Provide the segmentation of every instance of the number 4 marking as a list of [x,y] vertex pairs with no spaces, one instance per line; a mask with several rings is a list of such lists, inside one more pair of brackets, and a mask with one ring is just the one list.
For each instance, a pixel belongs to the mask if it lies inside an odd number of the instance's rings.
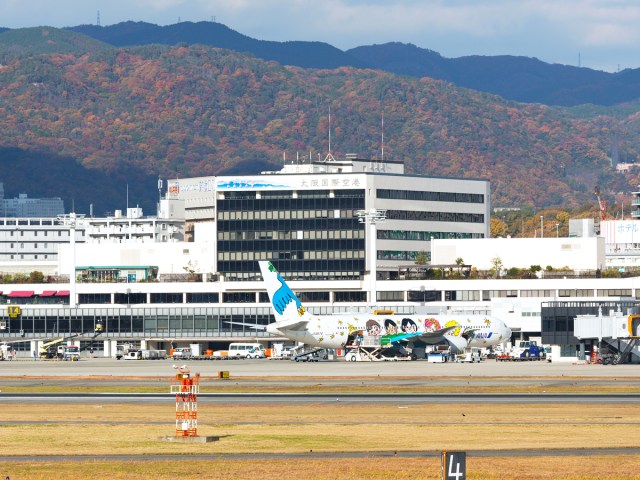
[[452,455],[450,459],[449,467],[449,471],[447,473],[447,478],[450,479],[454,479],[458,480],[462,478],[464,478],[464,473],[460,471],[460,463],[455,463],[456,467],[456,471],[454,473],[452,470],[454,462],[454,456]]

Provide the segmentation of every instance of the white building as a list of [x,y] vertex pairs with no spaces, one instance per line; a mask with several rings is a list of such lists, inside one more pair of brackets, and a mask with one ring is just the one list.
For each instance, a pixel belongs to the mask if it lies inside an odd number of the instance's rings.
[[[490,190],[489,181],[405,175],[402,163],[365,160],[350,157],[339,161],[328,155],[324,161],[288,164],[279,172],[265,172],[261,175],[207,177],[172,180],[168,181],[168,197],[184,200],[188,238],[193,234],[192,225],[205,221],[214,226],[206,235],[213,235],[217,243],[217,271],[228,280],[240,279],[249,280],[256,277],[255,261],[266,259],[278,261],[282,269],[297,278],[364,279],[378,266],[394,265],[400,262],[413,262],[422,251],[429,255],[432,239],[447,238],[485,238],[489,236]],[[370,218],[364,223],[359,222],[358,214],[379,213],[386,219],[367,229]]]
[[465,264],[473,266],[481,270],[488,270],[494,267],[492,260],[499,257],[505,270],[512,267],[521,268],[528,268],[534,265],[540,265],[544,269],[548,266],[555,268],[568,267],[573,270],[596,270],[605,268],[605,238],[599,237],[568,238],[564,237],[553,238],[490,238],[469,240],[463,239],[456,239],[434,240],[432,250],[432,263],[454,265],[457,258],[462,258]]
[[184,240],[184,203],[179,200],[173,200],[163,199],[160,205],[160,210],[157,216],[144,217],[141,208],[127,208],[126,216],[122,216],[122,211],[116,209],[114,217],[98,218],[84,218],[83,227],[86,232],[86,243],[151,243],[180,242]]
[[[46,275],[54,275],[58,274],[57,259],[60,246],[70,244],[70,232],[69,227],[60,224],[56,219],[48,218],[0,218],[0,272],[11,274],[38,271]],[[77,229],[75,237],[77,243],[85,242],[85,232]]]

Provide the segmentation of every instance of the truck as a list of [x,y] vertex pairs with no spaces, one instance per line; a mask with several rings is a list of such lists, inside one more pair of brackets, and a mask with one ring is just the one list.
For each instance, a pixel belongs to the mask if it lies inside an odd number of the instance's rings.
[[521,340],[518,345],[519,346],[514,346],[510,354],[512,360],[521,360],[525,361],[532,360],[542,360],[546,358],[546,354],[545,349],[541,346],[537,344],[537,341],[533,340],[527,341]]
[[58,355],[62,360],[69,361],[78,361],[80,358],[80,347],[75,345],[64,345],[58,347]]
[[114,356],[117,360],[123,359],[130,352],[128,351],[134,350],[134,346],[130,343],[122,343],[124,344],[120,344],[116,345],[116,350]]
[[481,350],[478,348],[468,348],[461,354],[456,356],[456,362],[466,362],[473,363],[478,362],[478,363],[482,361]]
[[0,360],[7,360],[11,359],[15,352],[10,345],[4,344],[0,346]]

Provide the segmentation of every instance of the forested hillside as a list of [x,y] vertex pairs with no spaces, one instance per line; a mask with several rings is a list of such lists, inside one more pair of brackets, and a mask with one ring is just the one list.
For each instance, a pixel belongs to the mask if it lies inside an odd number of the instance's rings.
[[[595,110],[570,110],[531,104],[520,104],[427,78],[417,79],[377,71],[348,68],[321,70],[286,67],[239,53],[203,46],[147,46],[118,49],[89,45],[82,54],[66,47],[65,53],[31,53],[24,49],[9,48],[0,33],[0,146],[71,157],[84,167],[121,180],[126,172],[145,172],[151,177],[167,178],[218,174],[229,170],[251,172],[263,167],[276,168],[283,157],[326,155],[329,129],[328,112],[331,107],[332,149],[335,157],[351,152],[370,159],[380,157],[381,117],[384,112],[385,158],[404,162],[408,171],[427,175],[484,178],[491,179],[494,206],[530,206],[561,205],[567,208],[593,200],[593,186],[598,183],[603,194],[636,188],[638,177],[612,174],[609,157],[615,131],[621,160],[638,160],[640,117],[637,105]],[[64,191],[67,178],[52,178]],[[156,189],[149,189],[148,199],[158,198]],[[95,200],[85,197],[76,201],[87,205]],[[33,196],[33,185],[23,187]]]

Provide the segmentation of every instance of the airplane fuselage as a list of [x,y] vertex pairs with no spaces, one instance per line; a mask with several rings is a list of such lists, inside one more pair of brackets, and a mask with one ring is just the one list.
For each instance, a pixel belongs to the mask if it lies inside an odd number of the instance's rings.
[[359,332],[365,336],[386,338],[388,343],[421,341],[429,344],[419,335],[454,326],[445,336],[449,336],[452,340],[463,335],[468,337],[468,347],[489,347],[508,341],[511,333],[507,326],[500,320],[489,316],[456,314],[450,315],[373,315],[345,313],[326,316],[310,315],[310,319],[304,328],[289,329],[284,326],[279,326],[277,322],[268,326],[267,331],[276,335],[283,335],[292,340],[314,346],[333,349],[343,348],[352,341],[354,336]]

